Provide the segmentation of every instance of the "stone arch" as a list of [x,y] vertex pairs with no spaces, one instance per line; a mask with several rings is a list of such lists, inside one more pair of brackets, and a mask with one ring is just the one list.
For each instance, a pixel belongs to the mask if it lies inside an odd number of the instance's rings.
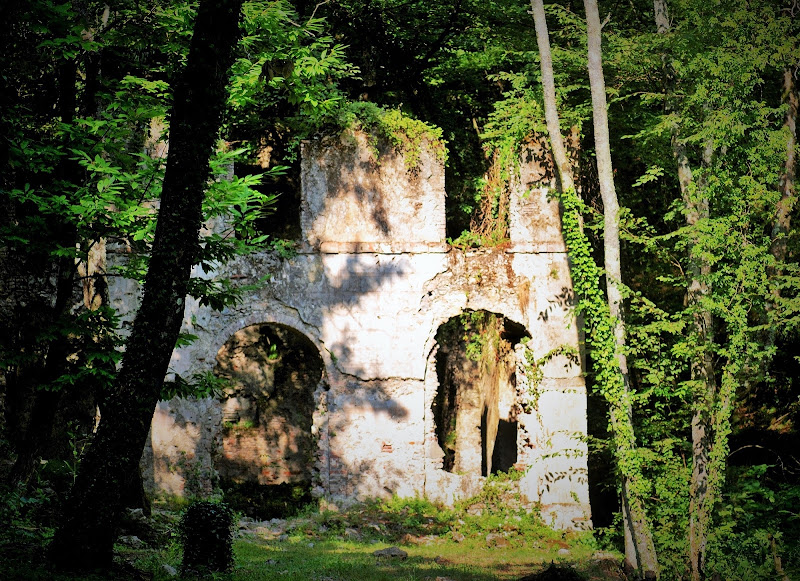
[[228,322],[213,334],[206,350],[197,355],[197,360],[204,361],[209,368],[213,368],[216,356],[219,351],[228,339],[239,330],[248,326],[256,324],[278,324],[293,328],[306,337],[316,348],[325,365],[326,374],[332,363],[328,351],[319,337],[319,331],[316,327],[306,324],[300,317],[280,312],[280,308],[274,309],[256,310],[235,316],[228,316]]
[[[234,507],[260,519],[284,516],[311,499],[310,494],[318,452],[314,435],[319,427],[314,424],[322,393],[325,389],[325,363],[315,342],[296,328],[281,322],[262,322],[249,323],[227,336],[215,357],[214,374],[226,380],[221,404],[222,416],[219,438],[220,444],[214,467],[220,478],[220,484]],[[240,318],[236,324],[249,321]]]
[[[429,440],[438,443],[438,453],[432,455],[435,467],[448,472],[478,476],[507,471],[516,465],[519,434],[517,419],[521,406],[517,385],[520,353],[516,348],[523,339],[531,335],[523,325],[495,311],[461,309],[437,324],[432,333],[433,344],[428,352],[426,372],[426,430]],[[485,326],[497,335],[495,344],[480,345],[480,335]],[[470,343],[470,333],[474,333],[475,343]]]

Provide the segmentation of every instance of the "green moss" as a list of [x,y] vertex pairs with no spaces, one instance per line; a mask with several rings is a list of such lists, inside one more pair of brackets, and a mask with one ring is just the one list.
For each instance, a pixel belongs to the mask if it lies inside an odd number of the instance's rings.
[[344,131],[364,131],[370,135],[370,144],[376,159],[379,159],[378,139],[386,139],[395,151],[405,156],[406,167],[410,171],[418,170],[424,146],[429,148],[439,162],[445,163],[447,159],[446,143],[442,137],[442,129],[408,116],[398,109],[385,109],[371,102],[355,102],[345,107],[340,114],[338,124]]

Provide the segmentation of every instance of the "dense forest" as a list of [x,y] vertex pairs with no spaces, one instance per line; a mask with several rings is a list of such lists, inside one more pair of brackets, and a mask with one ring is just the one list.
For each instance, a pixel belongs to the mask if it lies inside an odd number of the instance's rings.
[[[23,522],[44,481],[57,491],[58,510],[49,554],[57,566],[110,566],[116,525],[124,506],[143,502],[137,468],[155,403],[173,395],[202,395],[214,388],[205,383],[164,384],[170,353],[177,342],[187,294],[219,309],[240,299],[228,281],[188,277],[192,267],[265,248],[289,254],[299,231],[299,146],[310,137],[355,126],[379,133],[403,149],[423,133],[446,142],[447,238],[454,251],[507,244],[508,198],[522,152],[531,140],[547,136],[557,165],[564,224],[588,355],[590,471],[595,482],[594,525],[622,549],[635,578],[694,579],[787,579],[800,572],[800,238],[796,220],[797,120],[800,104],[800,5],[790,0],[553,0],[325,0],[200,0],[6,0],[0,9],[6,31],[0,40],[0,204],[0,262],[3,486],[0,507],[4,522]],[[144,300],[125,341],[108,296],[106,276],[128,277],[144,284]],[[199,235],[203,221],[229,215],[235,236]],[[130,257],[124,269],[106,272],[105,246],[124,245]]]

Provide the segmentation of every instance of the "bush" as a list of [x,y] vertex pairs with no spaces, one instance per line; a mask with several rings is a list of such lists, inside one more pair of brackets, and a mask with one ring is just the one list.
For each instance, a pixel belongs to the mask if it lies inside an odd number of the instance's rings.
[[232,548],[234,516],[232,510],[226,504],[207,501],[199,501],[190,505],[181,520],[179,529],[181,542],[183,546],[183,556],[182,569],[183,573],[214,571],[229,571],[233,565],[233,552]]

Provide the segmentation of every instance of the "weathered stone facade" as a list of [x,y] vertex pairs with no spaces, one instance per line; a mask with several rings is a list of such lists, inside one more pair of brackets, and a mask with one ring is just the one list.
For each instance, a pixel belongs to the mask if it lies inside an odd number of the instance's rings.
[[[306,438],[310,445],[309,473],[317,496],[342,505],[366,497],[423,496],[447,503],[479,492],[483,477],[473,460],[463,472],[445,470],[433,411],[440,382],[437,372],[437,329],[453,317],[472,310],[500,314],[531,338],[505,355],[509,373],[476,404],[483,407],[483,419],[460,420],[465,439],[478,433],[500,443],[501,420],[516,423],[516,466],[527,470],[519,489],[556,527],[590,527],[586,455],[586,396],[579,358],[551,353],[566,345],[578,351],[579,338],[573,312],[569,265],[561,235],[558,204],[546,197],[553,178],[543,154],[523,161],[520,183],[511,196],[510,245],[504,249],[460,252],[445,244],[444,172],[441,163],[424,150],[419,166],[409,171],[401,156],[385,149],[377,161],[364,135],[354,141],[325,138],[303,145],[302,248],[295,258],[281,259],[270,253],[254,254],[220,266],[215,274],[249,285],[270,276],[239,305],[217,313],[188,300],[184,329],[199,339],[174,351],[171,371],[184,377],[228,366],[234,376],[247,366],[256,367],[248,377],[262,376],[264,393],[247,398],[233,387],[225,401],[176,399],[158,404],[143,465],[147,483],[155,491],[173,494],[210,491],[214,473],[233,457],[260,465],[239,467],[263,483],[292,480]],[[306,425],[291,414],[265,412],[278,384],[267,367],[282,356],[266,338],[243,342],[238,356],[230,356],[232,336],[270,324],[272,329],[292,329],[303,336],[321,363],[319,378],[304,368],[283,383],[301,394],[303,381],[310,381]],[[135,301],[135,288],[111,287],[118,306]],[[541,379],[531,383],[525,350],[540,362]],[[283,431],[294,444],[267,444]],[[237,451],[236,432],[251,452]],[[236,363],[248,349],[263,352]],[[247,409],[261,397],[257,415]],[[269,457],[289,448],[284,458]]]

